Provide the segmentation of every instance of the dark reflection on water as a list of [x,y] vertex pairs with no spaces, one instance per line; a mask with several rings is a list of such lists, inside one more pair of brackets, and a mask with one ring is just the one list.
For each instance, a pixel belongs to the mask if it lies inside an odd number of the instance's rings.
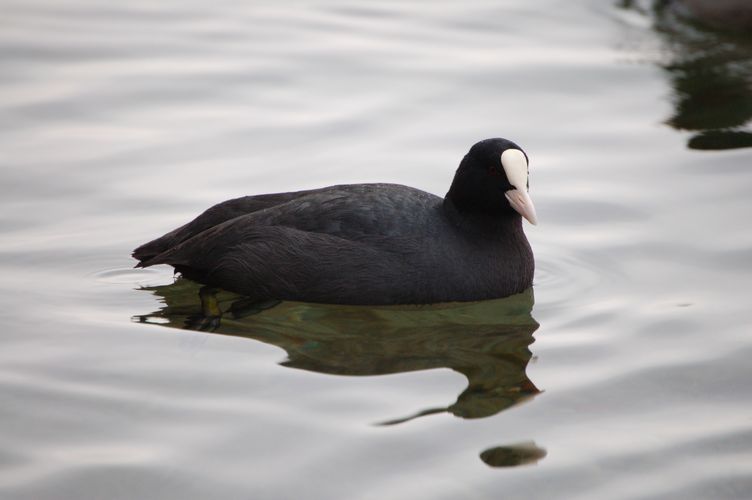
[[481,460],[491,467],[510,467],[522,465],[534,464],[544,458],[547,454],[546,450],[537,446],[534,442],[527,442],[489,448],[480,454]]
[[529,346],[534,342],[533,334],[539,325],[530,315],[534,302],[532,290],[509,298],[482,302],[416,306],[365,307],[284,302],[280,303],[249,303],[241,297],[227,292],[202,289],[189,280],[178,279],[174,284],[147,288],[164,302],[164,307],[150,314],[137,316],[136,320],[176,328],[186,328],[253,339],[282,348],[288,353],[283,366],[330,374],[355,376],[391,374],[438,368],[449,368],[467,377],[468,385],[455,402],[445,407],[424,409],[411,416],[381,423],[386,425],[404,422],[423,415],[446,412],[462,418],[478,418],[491,416],[532,397],[540,392],[525,372],[531,357]]
[[[679,1],[656,0],[647,5],[635,0],[626,0],[620,5],[652,16],[652,28],[663,40],[670,54],[669,59],[659,64],[667,74],[673,88],[675,112],[666,123],[677,129],[695,132],[688,142],[688,148],[703,150],[717,150],[752,147],[752,131],[749,126],[752,119],[752,30],[721,30],[714,17],[709,24],[701,17],[696,16]],[[719,3],[719,15],[725,15]]]

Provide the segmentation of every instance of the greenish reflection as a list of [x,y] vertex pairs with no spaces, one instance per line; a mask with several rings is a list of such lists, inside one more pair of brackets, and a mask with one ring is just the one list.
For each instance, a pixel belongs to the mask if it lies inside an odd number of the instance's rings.
[[526,442],[489,448],[481,453],[480,457],[483,462],[492,467],[509,467],[534,464],[544,458],[547,454],[546,450],[538,446],[533,442]]
[[673,89],[674,114],[665,122],[676,129],[695,132],[688,142],[688,148],[702,150],[719,150],[752,147],[752,131],[749,126],[752,119],[752,30],[740,22],[752,19],[752,1],[746,7],[746,18],[737,14],[741,3],[708,1],[656,0],[651,2],[624,0],[619,4],[624,8],[640,11],[647,16],[651,16],[653,30],[662,38],[668,56],[658,64],[667,74]]
[[164,306],[155,312],[134,318],[138,321],[176,328],[208,330],[213,333],[249,338],[280,347],[288,353],[283,366],[322,373],[354,376],[381,375],[448,367],[462,374],[468,379],[468,385],[455,402],[444,407],[424,409],[413,415],[381,423],[387,425],[403,422],[424,415],[445,412],[467,419],[492,416],[540,393],[525,372],[531,357],[530,344],[539,325],[530,315],[534,302],[532,290],[504,299],[470,303],[457,303],[423,306],[345,306],[286,302],[270,304],[253,304],[236,295],[204,289],[186,279],[178,279],[174,284],[146,289],[158,297]]

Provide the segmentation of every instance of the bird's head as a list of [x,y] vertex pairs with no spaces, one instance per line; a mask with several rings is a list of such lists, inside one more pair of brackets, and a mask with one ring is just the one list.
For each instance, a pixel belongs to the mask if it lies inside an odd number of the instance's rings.
[[535,208],[528,192],[528,158],[524,151],[516,144],[500,137],[481,141],[473,145],[461,162],[448,193],[447,197],[460,212],[475,212],[496,215],[517,213],[533,224],[537,223]]

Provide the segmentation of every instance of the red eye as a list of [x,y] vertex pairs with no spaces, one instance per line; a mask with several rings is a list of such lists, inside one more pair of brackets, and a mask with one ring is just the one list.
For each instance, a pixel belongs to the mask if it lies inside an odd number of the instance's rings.
[[488,168],[488,174],[492,176],[500,176],[501,174],[501,172],[499,168],[495,166],[492,166]]

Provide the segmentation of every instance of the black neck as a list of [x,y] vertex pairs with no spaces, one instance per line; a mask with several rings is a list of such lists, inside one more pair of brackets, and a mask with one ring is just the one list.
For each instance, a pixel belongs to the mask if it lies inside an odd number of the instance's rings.
[[500,210],[497,212],[490,212],[478,210],[476,206],[458,206],[450,196],[451,189],[443,201],[442,208],[446,216],[455,226],[464,230],[482,232],[488,235],[496,233],[502,234],[508,237],[511,231],[512,234],[518,233],[523,234],[522,223],[522,217],[516,212],[512,210]]

